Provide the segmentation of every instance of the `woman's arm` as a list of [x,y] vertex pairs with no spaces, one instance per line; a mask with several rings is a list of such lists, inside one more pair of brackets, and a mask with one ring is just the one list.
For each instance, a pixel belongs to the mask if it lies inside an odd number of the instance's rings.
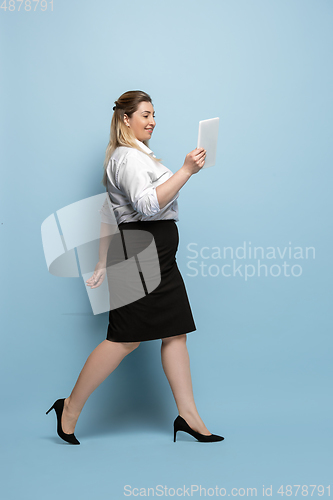
[[95,268],[93,275],[86,281],[86,285],[91,287],[92,289],[100,286],[104,279],[106,273],[107,257],[109,247],[113,236],[118,230],[117,225],[110,224],[102,222],[100,231],[99,254],[99,260]]
[[193,174],[197,173],[203,166],[205,162],[206,152],[203,148],[197,148],[188,154],[182,167],[166,181],[160,185],[156,187],[156,193],[160,209],[164,208],[174,197],[177,193],[180,190]]
[[99,211],[101,216],[100,236],[99,249],[99,262],[106,263],[107,257],[108,248],[109,248],[112,236],[114,233],[118,232],[118,228],[113,210],[110,205],[110,201],[108,204],[109,195],[106,195],[103,205]]
[[182,167],[165,182],[156,187],[156,193],[160,209],[163,209],[174,197],[184,184],[188,181],[192,174],[187,170]]
[[[100,234],[99,253],[99,262],[105,264],[106,264],[107,258],[107,254],[113,234],[113,233],[110,232],[112,227],[110,224],[104,223],[102,221],[101,226]],[[116,225],[115,228],[117,227]]]

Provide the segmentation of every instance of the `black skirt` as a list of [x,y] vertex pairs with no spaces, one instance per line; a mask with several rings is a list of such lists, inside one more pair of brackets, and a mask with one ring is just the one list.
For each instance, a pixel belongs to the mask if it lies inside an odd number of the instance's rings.
[[[107,262],[107,272],[108,284],[110,292],[122,289],[123,296],[127,297],[118,308],[116,301],[110,303],[109,322],[106,340],[117,342],[134,342],[160,339],[196,331],[196,327],[192,314],[184,282],[181,275],[176,262],[176,254],[179,242],[178,228],[174,219],[169,220],[139,221],[118,224],[119,236],[109,248]],[[118,262],[118,265],[128,264],[137,270],[138,280],[132,279],[129,286],[129,280],[123,276],[115,279],[111,271]],[[127,288],[124,294],[124,284],[127,280]],[[137,295],[140,287],[142,294]],[[118,256],[124,255],[124,260]],[[117,297],[122,293],[117,293]]]

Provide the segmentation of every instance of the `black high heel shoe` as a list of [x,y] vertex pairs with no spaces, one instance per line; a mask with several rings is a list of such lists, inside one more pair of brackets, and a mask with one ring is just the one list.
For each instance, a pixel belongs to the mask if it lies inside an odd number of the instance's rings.
[[80,443],[75,436],[74,433],[70,434],[67,434],[63,432],[61,424],[61,418],[63,411],[65,398],[61,399],[58,399],[53,405],[46,413],[47,414],[53,409],[55,410],[57,418],[57,432],[60,438],[69,443],[75,445]]
[[174,422],[174,442],[176,442],[176,435],[177,431],[181,431],[186,432],[196,438],[198,441],[203,442],[213,442],[220,441],[224,440],[224,437],[213,434],[209,435],[204,435],[196,431],[194,431],[180,415],[178,415]]

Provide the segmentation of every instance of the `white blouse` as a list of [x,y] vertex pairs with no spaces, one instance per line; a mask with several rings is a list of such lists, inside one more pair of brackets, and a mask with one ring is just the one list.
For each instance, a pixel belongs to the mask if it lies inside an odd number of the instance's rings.
[[[178,215],[178,204],[179,190],[167,205],[161,209],[159,205],[156,193],[156,187],[168,180],[173,174],[168,168],[152,159],[143,152],[131,147],[118,147],[111,156],[107,168],[107,188],[113,210],[117,223],[136,221],[147,221],[169,219],[179,220]],[[114,224],[114,218],[110,214],[109,208],[106,200],[100,211],[101,217],[101,222]],[[140,148],[145,151],[151,156],[155,156],[151,150],[142,142],[136,139]]]

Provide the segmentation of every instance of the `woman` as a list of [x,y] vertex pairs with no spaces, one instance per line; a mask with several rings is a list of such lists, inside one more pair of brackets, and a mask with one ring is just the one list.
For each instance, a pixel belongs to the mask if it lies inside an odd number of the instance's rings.
[[[132,230],[148,231],[152,235],[157,249],[160,272],[159,285],[139,299],[110,310],[107,338],[96,347],[87,360],[69,397],[57,400],[47,413],[54,409],[57,416],[57,432],[62,439],[71,444],[80,444],[74,434],[76,422],[86,401],[90,395],[120,363],[124,357],[138,347],[141,341],[161,339],[161,356],[163,368],[172,390],[179,413],[174,422],[174,442],[178,429],[186,432],[203,442],[221,441],[225,438],[210,433],[198,413],[193,396],[189,357],[186,344],[187,334],[196,330],[184,283],[177,266],[175,256],[178,246],[178,209],[177,200],[180,190],[190,177],[201,169],[205,162],[206,151],[199,147],[188,154],[182,167],[174,174],[159,162],[147,145],[156,125],[153,104],[149,95],[141,91],[130,91],[123,94],[115,103],[111,125],[110,138],[105,157],[103,183],[107,188],[119,231],[123,237],[125,233],[135,235]],[[110,267],[110,243],[112,236],[100,239],[99,261],[92,277],[85,283],[93,289],[101,284]],[[109,221],[106,211],[101,209],[102,227],[106,228]]]

